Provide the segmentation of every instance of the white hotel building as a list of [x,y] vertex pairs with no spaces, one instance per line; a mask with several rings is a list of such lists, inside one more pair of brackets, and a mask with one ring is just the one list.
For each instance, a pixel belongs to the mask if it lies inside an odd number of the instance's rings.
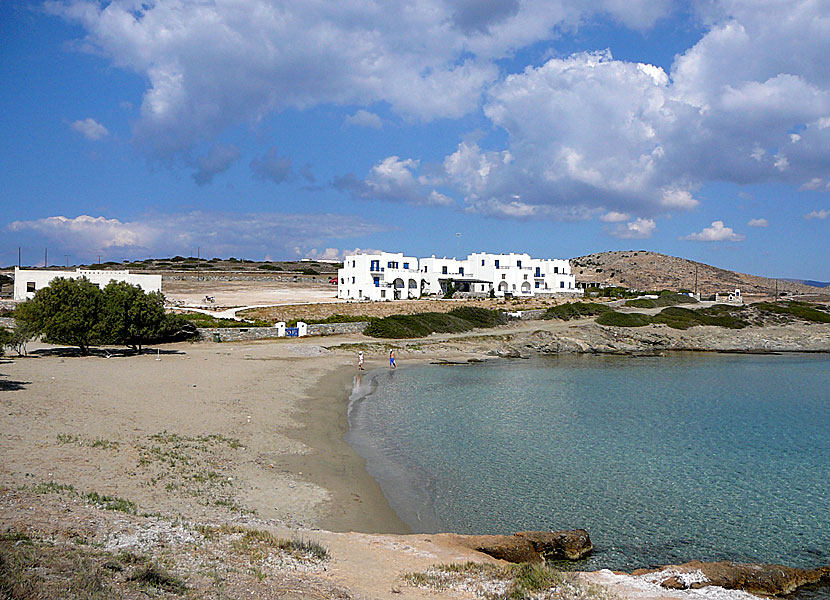
[[161,291],[162,281],[162,276],[158,274],[132,274],[127,270],[90,270],[78,268],[74,271],[27,270],[16,268],[14,282],[14,300],[21,301],[32,299],[37,291],[47,286],[56,278],[78,279],[84,277],[94,284],[101,288],[113,281],[123,281],[139,287],[144,291],[148,293]]
[[345,256],[343,268],[338,271],[338,298],[345,299],[381,301],[387,300],[417,298],[423,295],[444,295],[450,282],[460,292],[485,297],[492,293],[497,297],[511,296],[516,297],[582,295],[583,291],[577,288],[568,261],[563,259],[533,259],[527,254],[501,254],[473,253],[464,260],[431,257],[420,259],[397,253],[376,253]]

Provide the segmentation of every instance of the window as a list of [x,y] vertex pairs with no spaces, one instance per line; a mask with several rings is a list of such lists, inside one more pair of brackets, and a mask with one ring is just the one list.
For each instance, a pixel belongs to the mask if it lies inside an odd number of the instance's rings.
[[560,281],[560,288],[564,288],[564,281]]
[[517,260],[517,267],[520,268],[521,268],[522,264],[521,261]]
[[340,283],[343,284],[345,283],[344,278],[340,278]]
[[559,271],[558,272],[558,267],[554,267],[554,273],[558,273]]
[[352,284],[356,283],[355,282],[355,277],[352,277]]
[[481,261],[481,266],[485,266],[485,261],[483,258]]
[[379,271],[380,269],[380,261],[378,260],[372,260],[371,263],[370,270],[373,271]]
[[408,262],[404,262],[403,264],[403,268],[405,269],[409,269],[409,264]]
[[448,268],[447,266],[443,266],[442,269],[442,274],[447,274],[448,272]]
[[500,261],[499,260],[495,260],[495,267],[498,268],[499,268],[500,264]]
[[381,290],[381,298],[385,298],[386,296],[386,290]]
[[536,267],[535,273],[535,277],[540,277],[541,275],[540,267]]
[[359,298],[363,296],[362,291],[363,290],[358,290],[358,296]]
[[502,274],[502,280],[506,279],[506,275],[504,274]]
[[36,290],[36,283],[34,282],[27,282],[26,287],[27,292],[35,292]]
[[356,264],[355,261],[352,261],[352,267],[354,268]]
[[536,281],[538,282],[535,282],[535,286],[536,288],[540,288],[540,282]]
[[374,286],[377,287],[379,287],[379,277],[375,276],[377,277],[373,277]]
[[460,275],[464,275],[464,269],[463,267],[459,267],[459,273]]
[[523,279],[526,280],[528,279],[528,275],[526,274],[524,274]]

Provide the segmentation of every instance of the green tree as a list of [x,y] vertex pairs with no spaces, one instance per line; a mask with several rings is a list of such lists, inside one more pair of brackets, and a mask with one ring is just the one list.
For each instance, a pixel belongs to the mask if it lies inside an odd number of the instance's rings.
[[101,289],[85,278],[74,279],[56,278],[47,286],[37,291],[34,298],[19,305],[14,312],[15,319],[22,321],[31,333],[43,335],[50,342],[77,346],[84,355],[89,354],[89,348],[101,341],[101,312],[103,297]]
[[164,298],[160,292],[146,293],[138,286],[121,281],[109,283],[103,290],[103,304],[102,329],[106,342],[123,344],[131,348],[137,353],[141,353],[142,347],[148,343],[161,338],[169,333],[170,324],[164,309]]
[[10,345],[11,342],[12,332],[4,327],[0,326],[0,356],[4,355],[5,346]]
[[15,350],[18,356],[23,356],[27,354],[26,344],[36,337],[37,333],[33,330],[29,324],[21,320],[16,320],[14,328],[8,332],[8,337],[5,345]]

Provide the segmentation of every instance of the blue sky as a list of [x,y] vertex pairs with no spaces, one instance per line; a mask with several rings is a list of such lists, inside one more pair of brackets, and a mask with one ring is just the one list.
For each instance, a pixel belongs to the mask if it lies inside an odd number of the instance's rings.
[[0,265],[16,264],[20,246],[24,264],[42,264],[45,246],[54,264],[132,259],[175,254],[254,258],[338,257],[357,249],[399,250],[416,255],[524,251],[540,257],[567,257],[613,249],[649,249],[755,274],[830,280],[830,3],[826,0],[577,1],[481,0],[282,2],[261,0],[68,2],[0,2]]

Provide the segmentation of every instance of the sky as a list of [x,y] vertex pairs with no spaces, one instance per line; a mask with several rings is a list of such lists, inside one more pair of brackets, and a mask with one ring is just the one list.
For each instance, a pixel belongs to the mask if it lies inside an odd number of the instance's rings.
[[472,252],[526,252],[538,258],[568,258],[608,250],[651,250],[758,275],[830,281],[830,0],[381,0],[3,1],[0,14],[0,265],[25,265],[42,266],[47,247],[50,264],[76,264],[178,255],[254,259],[338,258],[355,251],[401,251],[413,256],[463,256]]

